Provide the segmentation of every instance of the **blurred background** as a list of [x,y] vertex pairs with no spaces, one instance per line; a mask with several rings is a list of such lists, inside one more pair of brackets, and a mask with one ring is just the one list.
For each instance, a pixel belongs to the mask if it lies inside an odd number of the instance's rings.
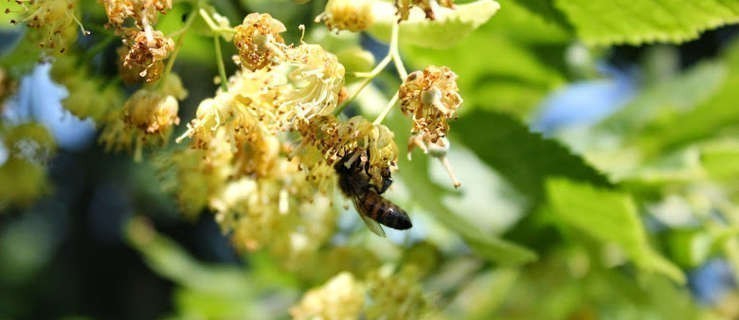
[[[738,27],[727,26],[705,31],[697,38],[679,44],[585,45],[560,14],[542,15],[533,1],[502,1],[499,13],[452,48],[438,49],[401,44],[401,53],[409,69],[418,70],[429,64],[450,66],[459,76],[460,91],[465,101],[459,121],[451,124],[453,147],[449,157],[464,185],[460,191],[453,191],[440,164],[415,156],[413,162],[401,161],[399,177],[389,197],[409,210],[415,228],[408,233],[389,231],[389,238],[347,242],[355,232],[365,233],[352,208],[341,213],[333,243],[367,247],[380,253],[391,246],[404,253],[421,244],[431,246],[436,255],[434,271],[423,280],[426,288],[441,288],[442,314],[450,318],[499,319],[739,319],[739,299],[735,275],[739,274],[737,182],[739,177],[739,116],[737,82],[739,71]],[[1,110],[4,123],[38,122],[48,129],[59,148],[44,162],[48,190],[25,205],[0,205],[0,319],[88,319],[221,318],[289,318],[288,310],[308,288],[323,283],[328,277],[305,281],[280,271],[265,252],[237,253],[210,213],[184,218],[154,161],[134,162],[131,154],[106,152],[97,142],[99,130],[93,120],[82,120],[65,111],[60,102],[70,93],[50,78],[48,64],[38,64],[17,81],[17,89]],[[543,176],[570,176],[571,163],[587,168],[573,174],[614,186],[633,197],[644,242],[661,255],[644,261],[610,245],[621,240],[599,235],[630,226],[627,220],[586,222],[607,225],[592,234],[577,228],[579,222],[546,214],[558,206],[539,207],[540,201],[557,202],[557,194],[542,186]],[[536,252],[538,261],[512,267],[478,255],[448,222],[418,203],[436,195],[422,195],[416,185],[428,182],[440,187],[440,203],[486,232]],[[330,43],[332,36],[312,20],[324,8],[321,0],[299,5],[292,1],[223,1],[211,2],[234,23],[250,12],[268,12],[288,25],[288,42],[299,39],[298,24],[308,26],[307,42]],[[198,102],[213,95],[217,71],[210,38],[192,34],[174,66],[190,93],[179,109],[183,123],[194,115]],[[90,61],[98,77],[113,78],[116,73],[116,41],[112,41]],[[0,34],[0,56],[7,57],[23,40],[24,28],[4,24]],[[190,6],[178,3],[158,24],[161,30],[176,30]],[[355,41],[380,60],[388,45],[364,32]],[[374,81],[375,94],[389,93],[398,84],[391,69]],[[77,40],[83,50],[107,40],[107,34],[92,29],[94,35]],[[105,23],[99,9],[81,17],[88,26]],[[348,114],[372,113],[362,101],[349,107]],[[0,189],[12,189],[18,181],[3,175]],[[0,166],[8,159],[8,150],[0,143]],[[224,57],[235,52],[226,46]],[[122,87],[128,95],[136,88]],[[228,75],[236,68],[227,63]]]

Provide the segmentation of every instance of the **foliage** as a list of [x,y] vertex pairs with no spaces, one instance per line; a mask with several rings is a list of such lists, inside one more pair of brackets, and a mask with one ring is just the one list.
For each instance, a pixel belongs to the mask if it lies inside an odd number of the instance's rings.
[[[365,1],[35,0],[3,3],[3,28],[21,40],[0,44],[0,220],[0,281],[12,290],[0,290],[0,318],[37,317],[23,300],[34,276],[42,274],[62,238],[81,230],[43,223],[63,195],[82,203],[57,206],[74,223],[101,215],[117,222],[113,238],[121,238],[153,274],[174,284],[167,309],[153,316],[180,318],[256,318],[395,319],[434,318],[568,319],[585,318],[729,319],[738,317],[736,280],[739,275],[739,108],[739,42],[723,36],[719,52],[695,63],[680,62],[678,44],[697,38],[704,31],[739,22],[739,5],[731,1],[634,0],[630,1],[582,0]],[[74,149],[63,143],[62,120],[47,115],[54,106],[76,126],[95,125],[100,147],[89,147],[94,156],[75,166],[112,165],[81,190],[106,191],[105,181],[125,191],[125,214],[108,214],[102,205],[64,186],[80,182],[54,171]],[[551,131],[533,132],[529,125],[541,114],[544,99],[590,84],[611,85],[621,76],[638,89],[626,104],[576,125],[564,120],[588,113],[565,104],[557,113],[563,123]],[[201,262],[168,228],[173,220],[194,224],[212,221],[240,258],[230,263]],[[37,91],[36,64],[52,64],[44,78],[65,87],[65,95]],[[699,275],[716,261],[727,266],[726,282],[713,283]],[[626,68],[613,63],[631,50],[641,55]],[[414,226],[409,227],[398,223],[406,211]],[[43,243],[24,235],[44,233]],[[202,243],[221,237],[204,237],[193,242]]]

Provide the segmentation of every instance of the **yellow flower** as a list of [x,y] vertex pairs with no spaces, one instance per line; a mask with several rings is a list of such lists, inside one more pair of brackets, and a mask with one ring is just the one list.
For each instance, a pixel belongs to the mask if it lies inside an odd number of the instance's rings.
[[372,0],[329,0],[323,13],[316,17],[315,22],[324,22],[330,30],[348,30],[353,32],[357,32],[365,30],[373,23],[372,4]]
[[299,304],[290,309],[290,313],[294,319],[323,319],[342,320],[359,319],[364,302],[365,296],[365,290],[361,284],[349,272],[344,272],[337,275],[321,287],[308,291],[301,300]]
[[284,54],[284,41],[280,34],[286,30],[285,26],[279,21],[273,18],[269,14],[251,13],[245,17],[241,25],[235,27],[235,33],[233,39],[234,44],[238,50],[241,64],[251,71],[264,68],[277,62]]
[[172,8],[172,0],[100,0],[104,7],[109,20],[109,23],[117,28],[121,28],[129,17],[133,20],[140,29],[147,25],[152,25],[156,23],[158,17],[158,13],[165,13]]
[[454,8],[454,0],[395,0],[395,6],[398,11],[399,20],[403,21],[408,19],[410,13],[411,7],[417,7],[424,11],[426,18],[430,20],[435,20],[435,15],[433,6],[431,2],[437,2],[440,6],[448,8]]
[[447,120],[456,117],[456,111],[462,102],[456,82],[456,74],[446,67],[429,66],[422,71],[416,71],[410,74],[399,89],[399,95],[402,113],[412,118],[413,124],[412,133],[421,135],[425,141],[435,142],[440,138],[445,137],[449,128]]
[[124,81],[130,83],[134,83],[143,80],[148,83],[153,82],[159,79],[164,69],[164,61],[174,49],[174,41],[170,38],[165,36],[161,31],[153,30],[149,25],[142,30],[126,32],[123,42],[125,46],[118,49],[120,57],[120,74]]
[[[397,147],[394,141],[394,135],[390,129],[381,124],[375,125],[359,115],[346,121],[340,121],[332,116],[320,116],[301,124],[298,129],[303,139],[297,154],[310,154],[312,148],[319,150],[323,156],[323,160],[331,167],[346,155],[358,154],[358,161],[369,164],[370,182],[376,186],[382,186],[389,173],[397,167]],[[309,162],[305,163],[309,169],[319,164]]]
[[[32,31],[30,38],[31,41],[36,41],[47,55],[57,55],[65,52],[70,45],[76,41],[77,35],[77,30],[75,14],[77,4],[77,0],[28,0],[24,1],[13,1],[21,6],[24,12],[20,21],[25,23]],[[14,19],[11,23],[18,23]]]

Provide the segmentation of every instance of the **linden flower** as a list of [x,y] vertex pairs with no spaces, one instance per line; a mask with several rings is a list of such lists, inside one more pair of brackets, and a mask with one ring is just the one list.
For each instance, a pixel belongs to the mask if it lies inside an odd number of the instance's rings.
[[448,8],[454,8],[454,0],[395,0],[395,6],[398,11],[399,19],[401,21],[407,20],[409,16],[411,7],[417,7],[423,10],[427,19],[431,20],[435,20],[434,4],[438,3],[438,5]]
[[373,23],[372,4],[372,0],[329,0],[325,7],[325,11],[315,18],[315,22],[324,22],[330,30],[348,30],[353,32],[357,32],[365,30]]
[[438,312],[437,308],[429,298],[424,294],[424,290],[420,284],[420,275],[417,269],[414,265],[406,265],[398,272],[393,272],[392,266],[385,266],[376,272],[370,274],[366,280],[367,294],[372,303],[365,308],[365,316],[369,319],[377,319],[381,318],[390,319],[408,319],[431,318]]
[[[369,164],[370,182],[377,186],[382,186],[384,181],[396,167],[398,151],[392,131],[383,125],[375,125],[361,116],[357,116],[345,121],[338,121],[334,116],[319,116],[308,122],[304,122],[298,129],[303,139],[298,154],[310,154],[312,148],[318,149],[326,162],[331,167],[345,155],[354,154],[358,155],[358,161]],[[306,161],[302,162],[309,166],[317,164]]]
[[456,82],[456,74],[446,67],[429,66],[422,71],[416,71],[410,74],[399,89],[399,97],[401,105],[401,111],[412,119],[413,123],[412,133],[421,135],[425,141],[435,142],[440,138],[445,137],[449,128],[447,120],[456,117],[456,111],[462,102]]
[[125,149],[130,149],[133,144],[135,147],[135,158],[140,160],[142,148],[145,144],[161,145],[166,142],[174,126],[179,123],[178,112],[178,100],[184,99],[187,94],[176,75],[170,75],[163,86],[155,89],[143,88],[134,93],[126,102],[121,110],[108,114],[107,124],[100,138],[108,150],[112,149],[117,151]]
[[240,63],[249,70],[255,70],[263,68],[273,64],[283,56],[284,39],[279,34],[286,31],[285,26],[279,21],[273,18],[268,14],[251,13],[245,17],[241,25],[235,27],[235,33],[233,37],[233,41],[239,52]]
[[332,113],[338,104],[340,94],[342,90],[345,71],[344,67],[338,60],[336,56],[328,52],[318,45],[303,44],[288,51],[288,62],[284,65],[287,67],[286,90],[279,98],[278,105],[285,117],[285,121],[291,128],[295,119],[307,120],[318,115],[327,115]]
[[104,7],[110,23],[118,28],[122,27],[128,18],[133,20],[140,29],[147,25],[152,25],[156,23],[159,13],[165,14],[168,10],[172,8],[172,0],[99,0]]
[[340,320],[359,319],[364,304],[365,294],[365,290],[360,282],[358,282],[349,272],[342,272],[334,277],[321,287],[308,291],[301,300],[299,304],[290,309],[291,316],[295,319],[331,319]]
[[228,182],[219,194],[211,198],[210,205],[217,213],[216,220],[226,232],[230,233],[231,239],[237,248],[252,251],[266,247],[275,257],[281,257],[288,267],[296,267],[330,238],[335,223],[336,215],[328,198],[317,193],[298,168],[297,162],[280,157],[273,160],[273,170],[265,176],[257,178],[245,177]]
[[[31,38],[37,41],[40,47],[44,49],[47,54],[53,54],[64,53],[68,45],[76,40],[77,30],[75,25],[77,21],[75,17],[75,8],[77,4],[77,0],[16,0],[15,2],[21,5],[24,11],[29,14],[20,21],[25,23],[29,28],[34,29],[36,33],[31,35]],[[7,8],[6,13],[11,12]],[[17,23],[14,19],[11,23]]]
[[122,78],[127,82],[137,82],[143,79],[148,83],[158,80],[164,68],[164,61],[174,48],[174,42],[171,38],[167,37],[160,31],[154,30],[149,25],[143,30],[130,32],[123,41],[126,47],[119,49],[121,73]]

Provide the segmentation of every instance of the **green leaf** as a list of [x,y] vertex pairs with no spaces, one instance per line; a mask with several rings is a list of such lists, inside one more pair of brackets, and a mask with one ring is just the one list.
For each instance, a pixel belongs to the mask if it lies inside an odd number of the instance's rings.
[[566,47],[570,40],[569,33],[555,26],[546,24],[540,19],[514,3],[508,3],[503,6],[503,12],[464,39],[456,46],[444,50],[408,45],[401,42],[402,51],[410,69],[422,69],[429,65],[443,65],[449,67],[460,76],[457,80],[462,95],[465,100],[464,107],[459,110],[462,114],[478,107],[495,110],[501,110],[522,116],[529,114],[530,110],[549,92],[565,82],[562,61]]
[[476,253],[485,258],[506,266],[513,266],[533,262],[536,258],[536,254],[527,249],[512,243],[484,233],[472,222],[457,214],[443,204],[439,195],[445,193],[444,189],[433,183],[428,176],[428,159],[419,155],[412,163],[400,156],[399,166],[403,169],[399,171],[404,182],[412,192],[413,197],[419,206],[430,213],[434,219],[462,237],[465,241]]
[[678,0],[632,0],[628,1],[556,0],[555,4],[567,17],[581,39],[588,44],[594,45],[630,44],[635,45],[652,42],[665,42],[678,43],[697,38],[700,32],[728,24],[739,22],[739,1],[713,0],[690,1]]
[[[570,28],[569,23],[563,13],[556,8],[553,0],[515,0],[515,2],[524,7],[531,12],[537,15],[549,23],[553,23],[561,26],[566,28]],[[505,1],[502,7],[507,8]]]
[[524,124],[508,115],[501,113],[482,111],[478,110],[467,114],[458,121],[451,124],[454,136],[475,152],[479,158],[492,167],[522,193],[530,198],[535,204],[540,202],[544,197],[544,185],[547,178],[553,176],[563,176],[575,180],[586,181],[599,186],[607,187],[611,185],[606,177],[588,164],[580,157],[573,154],[565,147],[556,141],[543,138],[540,134],[530,132]]
[[637,266],[647,271],[661,273],[680,283],[685,283],[685,278],[680,269],[654,251],[649,245],[646,233],[639,219],[636,206],[629,194],[594,187],[586,183],[579,183],[561,178],[549,178],[546,184],[546,188],[551,211],[555,216],[557,221],[567,226],[575,228],[605,243],[615,243],[621,247]]
[[716,94],[706,101],[691,109],[683,112],[677,111],[665,115],[645,128],[635,139],[637,143],[648,156],[654,156],[683,146],[713,135],[721,130],[734,126],[739,123],[739,108],[736,108],[736,102],[739,98],[739,91],[735,90],[739,87],[739,73],[730,75]]
[[[399,173],[404,183],[412,192],[412,196],[418,206],[431,214],[434,219],[460,236],[472,249],[476,253],[482,257],[506,266],[515,266],[534,261],[536,257],[535,253],[518,245],[485,233],[472,222],[454,212],[443,203],[441,195],[447,191],[430,180],[428,172],[428,157],[418,154],[412,162],[405,157],[399,157]],[[408,138],[409,126],[397,111],[386,119],[391,127],[396,129],[396,140],[399,145],[404,145]]]
[[675,108],[685,110],[692,108],[697,104],[707,100],[720,89],[727,76],[728,72],[726,65],[716,61],[702,62],[671,79],[658,82],[651,86],[646,88],[636,97],[623,108],[603,121],[598,125],[613,132],[622,133],[636,132],[668,110]]
[[707,172],[709,176],[713,179],[730,182],[735,182],[739,180],[739,141],[727,141],[712,143],[701,147],[701,155],[700,159],[702,166]]
[[[498,3],[492,0],[479,0],[471,3],[457,5],[454,10],[439,8],[442,12],[437,15],[436,20],[432,21],[425,19],[411,19],[401,24],[399,34],[399,42],[403,44],[411,44],[431,48],[448,48],[453,46],[487,21],[497,12],[500,7]],[[385,41],[389,41],[392,25],[396,22],[395,9],[390,3],[376,2],[379,9],[374,11],[382,13],[375,14],[376,20],[368,31],[374,36]]]

